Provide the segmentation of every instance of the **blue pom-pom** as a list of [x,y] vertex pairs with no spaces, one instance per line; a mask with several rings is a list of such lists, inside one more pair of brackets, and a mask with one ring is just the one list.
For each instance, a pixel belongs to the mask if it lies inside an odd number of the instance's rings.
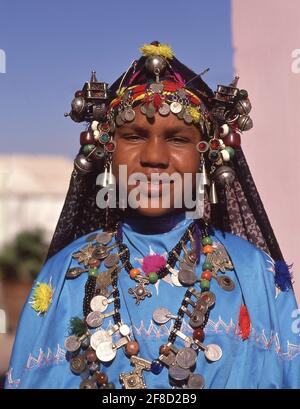
[[285,291],[292,287],[292,273],[290,270],[292,266],[293,265],[288,265],[282,260],[277,260],[279,261],[275,261],[275,282],[276,286],[280,288],[280,290]]

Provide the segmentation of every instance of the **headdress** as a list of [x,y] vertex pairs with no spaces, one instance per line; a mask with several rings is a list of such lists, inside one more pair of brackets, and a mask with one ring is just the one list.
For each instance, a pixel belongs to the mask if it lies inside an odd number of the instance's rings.
[[77,122],[87,122],[87,129],[80,134],[81,149],[75,161],[69,189],[59,221],[51,243],[48,256],[51,256],[73,240],[80,236],[103,227],[103,211],[97,207],[95,198],[97,193],[96,179],[98,174],[105,169],[105,177],[101,185],[105,186],[111,172],[111,156],[115,146],[113,137],[115,128],[133,120],[135,116],[134,107],[139,106],[142,113],[150,119],[154,117],[156,112],[163,116],[174,114],[188,124],[195,124],[201,131],[202,139],[197,146],[200,158],[199,163],[209,192],[205,207],[204,219],[214,227],[224,231],[228,231],[246,239],[272,256],[275,261],[275,278],[279,287],[283,290],[291,286],[291,277],[251,174],[241,147],[241,134],[254,126],[249,115],[251,107],[247,91],[237,88],[238,76],[228,85],[219,85],[214,93],[202,79],[203,73],[197,74],[178,61],[169,46],[154,42],[141,48],[142,56],[133,62],[125,73],[113,84],[109,87],[107,83],[99,82],[94,71],[90,81],[86,82],[82,90],[76,92],[71,105],[70,117]]

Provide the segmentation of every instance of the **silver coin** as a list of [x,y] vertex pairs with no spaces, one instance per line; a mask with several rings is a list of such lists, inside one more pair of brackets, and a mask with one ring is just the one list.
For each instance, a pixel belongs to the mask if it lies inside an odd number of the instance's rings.
[[185,286],[190,286],[194,285],[197,280],[197,278],[194,272],[190,270],[184,269],[180,269],[178,274],[178,278],[181,284]]
[[120,333],[123,337],[125,336],[129,336],[131,332],[131,330],[129,326],[125,324],[121,324],[123,325],[120,325],[119,329]]
[[73,267],[75,268],[70,268],[67,272],[66,274],[66,278],[76,278],[82,274],[84,272],[88,270],[84,269],[83,269],[79,267]]
[[182,270],[187,270],[194,271],[194,265],[190,260],[186,259],[185,259],[181,261],[180,261],[179,265]]
[[178,381],[183,381],[187,379],[190,375],[191,373],[189,369],[185,369],[180,367],[177,365],[171,365],[169,368],[169,375],[173,380]]
[[146,114],[146,115],[148,119],[152,119],[155,115],[155,108],[153,104],[151,103],[149,103],[147,107]]
[[187,113],[185,113],[183,117],[184,122],[188,124],[190,124],[194,121],[193,120],[192,116]]
[[103,320],[102,313],[99,311],[93,311],[89,313],[86,319],[86,323],[92,328],[96,328],[102,325]]
[[108,305],[107,298],[101,295],[96,295],[98,296],[93,297],[90,303],[90,308],[91,306],[92,311],[98,311],[103,312],[107,309]]
[[204,322],[205,317],[204,316],[200,311],[194,310],[191,316],[189,321],[189,325],[194,329],[200,327]]
[[187,347],[179,350],[176,356],[176,363],[182,368],[187,369],[192,368],[195,364],[197,360],[197,353],[191,348]]
[[157,93],[159,93],[163,91],[164,87],[162,83],[153,83],[151,84],[150,84],[149,88],[152,92]]
[[77,375],[78,375],[85,371],[86,369],[86,363],[84,357],[80,355],[78,355],[70,360],[70,368],[73,373]]
[[179,280],[178,277],[178,275],[176,275],[172,274],[171,276],[171,280],[174,285],[178,287],[181,287],[182,285]]
[[234,290],[235,286],[235,284],[231,278],[225,275],[218,277],[217,279],[219,286],[225,290],[226,291],[230,291]]
[[208,304],[201,300],[198,300],[196,303],[195,308],[194,306],[195,310],[196,310],[200,312],[204,315],[205,315],[208,309]]
[[178,103],[180,102],[173,101],[170,106],[170,109],[172,113],[177,114],[182,110],[182,104]]
[[112,239],[112,234],[107,232],[101,232],[103,233],[98,233],[96,236],[96,241],[101,244],[103,245],[107,245]]
[[205,350],[204,353],[205,356],[209,361],[214,362],[220,360],[222,356],[222,350],[219,345],[215,344],[211,344],[207,345]]
[[135,111],[132,109],[126,109],[124,115],[125,120],[128,122],[130,122],[134,120],[135,118]]
[[184,116],[186,112],[186,109],[183,107],[181,111],[177,114],[177,116],[179,119],[183,119]]
[[147,106],[148,105],[145,104],[141,105],[140,110],[145,116],[147,111]]
[[118,255],[119,254],[114,253],[112,254],[111,254],[106,258],[104,263],[107,268],[113,267],[114,265],[118,264],[120,259]]
[[91,335],[90,342],[91,347],[96,351],[96,350],[100,343],[105,342],[112,342],[112,339],[110,335],[104,330],[97,330]]
[[124,122],[121,115],[119,113],[116,117],[115,121],[117,126],[121,126],[124,125]]
[[116,354],[117,351],[112,349],[112,342],[108,341],[103,341],[105,342],[100,343],[97,348],[96,350],[96,354],[99,360],[103,362],[109,362],[113,360],[115,358]]
[[96,385],[95,381],[94,381],[91,379],[85,379],[87,380],[83,380],[80,385],[80,389],[97,389],[97,385]]
[[98,235],[99,234],[95,233],[90,235],[85,239],[87,241],[85,242],[90,242],[95,240]]
[[216,297],[214,293],[210,291],[206,291],[206,292],[201,293],[199,300],[204,302],[206,303],[208,308],[210,308],[215,304],[216,298]]
[[154,311],[152,315],[153,320],[158,324],[164,324],[168,322],[171,319],[166,316],[170,314],[170,312],[167,308],[163,307],[160,307],[155,310]]
[[202,375],[195,374],[191,374],[189,377],[186,387],[188,389],[203,389],[205,385],[205,383],[204,379]]
[[170,112],[170,107],[168,103],[164,102],[163,103],[159,108],[159,111],[160,115],[165,116],[167,116]]
[[81,346],[81,344],[77,336],[73,335],[68,337],[67,337],[64,343],[65,349],[69,352],[74,352],[78,351]]

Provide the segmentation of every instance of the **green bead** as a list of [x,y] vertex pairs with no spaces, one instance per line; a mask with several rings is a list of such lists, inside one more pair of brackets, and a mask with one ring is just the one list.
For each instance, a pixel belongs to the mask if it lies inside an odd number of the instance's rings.
[[96,276],[98,275],[98,271],[97,268],[90,268],[88,273],[90,277],[91,276]]
[[158,280],[158,276],[156,272],[150,272],[148,278],[149,278],[149,282],[152,284],[155,284]]
[[230,146],[226,146],[225,149],[229,154],[231,160],[233,158],[235,154],[235,150]]
[[202,242],[203,246],[207,245],[211,245],[213,244],[213,240],[208,236],[206,238],[205,236],[202,240]]
[[212,271],[213,270],[213,266],[212,263],[206,261],[206,262],[203,263],[202,268],[203,271],[206,270]]
[[202,290],[205,290],[210,289],[210,282],[211,281],[207,280],[204,279],[200,281],[200,286]]
[[89,154],[95,147],[95,145],[91,144],[86,144],[88,145],[84,145],[83,149],[83,153],[85,154]]

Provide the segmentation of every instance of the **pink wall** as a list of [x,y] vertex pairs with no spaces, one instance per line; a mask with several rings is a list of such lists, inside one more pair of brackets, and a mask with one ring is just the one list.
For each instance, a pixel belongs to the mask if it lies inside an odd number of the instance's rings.
[[254,123],[254,128],[243,135],[242,143],[250,167],[283,253],[287,262],[294,263],[295,290],[300,305],[300,249],[299,245],[300,217],[300,77],[300,0],[232,0],[232,29],[234,53],[234,66],[236,75],[240,75],[239,87],[245,87],[249,92],[253,108],[251,113]]

